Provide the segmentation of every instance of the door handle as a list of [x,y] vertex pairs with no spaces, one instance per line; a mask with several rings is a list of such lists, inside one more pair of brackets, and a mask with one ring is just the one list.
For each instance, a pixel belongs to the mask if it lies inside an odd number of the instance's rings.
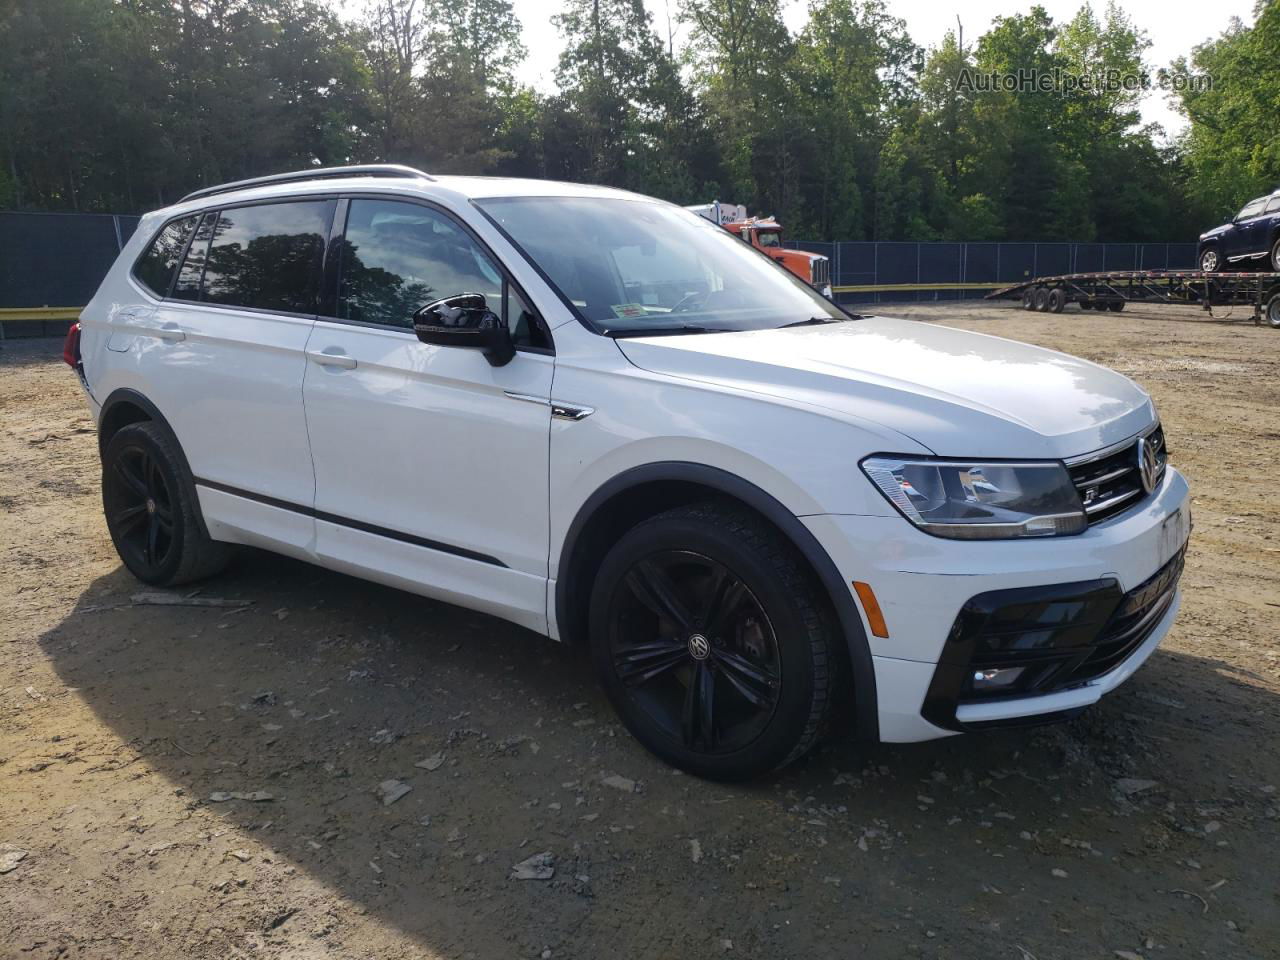
[[324,351],[307,351],[307,357],[318,365],[346,369],[354,369],[357,365],[356,359],[344,353],[336,352],[338,348],[329,347]]
[[149,334],[165,341],[176,342],[185,340],[185,334],[181,328],[175,323],[167,323],[158,327],[147,327],[141,328],[141,332]]

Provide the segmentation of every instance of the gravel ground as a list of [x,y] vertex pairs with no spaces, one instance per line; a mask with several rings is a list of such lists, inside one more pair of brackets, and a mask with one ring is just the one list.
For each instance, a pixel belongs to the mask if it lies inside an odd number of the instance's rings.
[[[943,957],[1020,959],[1280,957],[1280,541],[1276,537],[1280,333],[1178,307],[1111,314],[1028,314],[1007,305],[884,306],[879,311],[1035,342],[1099,360],[1137,378],[1157,399],[1177,465],[1192,481],[1195,525],[1180,620],[1161,649],[1134,679],[1072,724],[907,746],[828,745],[784,774],[743,788],[708,784],[663,768],[621,730],[580,656],[500,621],[261,553],[249,553],[196,595],[233,606],[173,607],[131,604],[141,586],[121,569],[101,521],[94,428],[53,341],[6,342],[0,358],[0,957],[358,958]],[[549,879],[512,879],[513,866],[543,853],[529,872]],[[387,804],[386,780],[411,789]]]

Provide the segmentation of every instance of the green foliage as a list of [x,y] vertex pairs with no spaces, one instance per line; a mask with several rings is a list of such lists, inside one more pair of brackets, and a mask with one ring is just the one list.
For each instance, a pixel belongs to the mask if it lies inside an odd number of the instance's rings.
[[1191,123],[1179,146],[1186,171],[1185,181],[1191,203],[1206,219],[1223,219],[1235,213],[1246,200],[1280,186],[1280,59],[1280,1],[1264,0],[1259,5],[1256,25],[1250,28],[1236,21],[1223,35],[1195,48],[1189,63],[1180,60],[1173,65],[1172,71],[1206,73],[1213,78],[1212,90],[1182,90],[1178,95],[1180,109]]
[[1141,92],[1131,89],[982,90],[959,82],[966,73],[1150,74],[1147,35],[1112,1],[1100,12],[1087,3],[1068,21],[1057,23],[1039,5],[997,20],[976,42],[950,34],[934,49],[922,52],[883,0],[808,0],[806,22],[793,36],[782,21],[783,0],[684,0],[672,9],[683,43],[656,33],[643,0],[561,0],[552,17],[565,43],[552,94],[522,86],[515,77],[526,52],[510,0],[367,0],[346,20],[325,0],[0,0],[0,207],[131,212],[160,206],[198,185],[306,166],[387,160],[444,172],[544,177],[610,184],[684,203],[723,199],[781,218],[792,237],[859,240],[1186,240],[1280,181],[1280,0],[1262,0],[1253,27],[1238,23],[1169,70],[1213,75],[1214,86],[1175,94],[1189,129],[1172,145],[1138,122]]

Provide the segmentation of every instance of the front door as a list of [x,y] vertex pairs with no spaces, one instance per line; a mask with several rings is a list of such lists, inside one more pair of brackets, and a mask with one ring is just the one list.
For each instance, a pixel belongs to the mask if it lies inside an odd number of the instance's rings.
[[[548,453],[554,359],[541,323],[490,255],[454,218],[433,207],[412,202],[356,198],[348,201],[337,298],[330,317],[319,317],[308,344],[304,399],[316,477],[317,552],[323,563],[495,614],[541,631],[546,627],[545,593],[548,543]],[[412,331],[411,315],[427,302],[463,293],[481,293],[511,325],[519,350],[511,363],[494,368],[479,350],[421,344]]]

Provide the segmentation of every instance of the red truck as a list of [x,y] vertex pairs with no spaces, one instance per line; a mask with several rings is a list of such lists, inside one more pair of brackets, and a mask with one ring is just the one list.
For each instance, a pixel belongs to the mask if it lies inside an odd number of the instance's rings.
[[828,298],[832,296],[829,257],[782,247],[783,230],[780,224],[772,217],[749,217],[745,206],[714,201],[708,204],[690,206],[686,208],[733,233],[766,255],[776,260],[798,277]]

